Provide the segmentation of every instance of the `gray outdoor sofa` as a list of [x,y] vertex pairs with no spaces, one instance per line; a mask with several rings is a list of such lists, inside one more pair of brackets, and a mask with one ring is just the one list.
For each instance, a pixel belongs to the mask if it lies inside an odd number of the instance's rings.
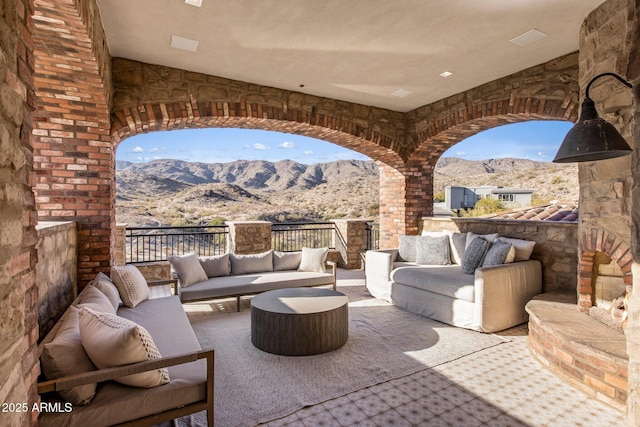
[[[208,424],[213,425],[214,350],[202,350],[178,297],[174,296],[143,300],[132,308],[121,305],[117,308],[117,316],[134,322],[147,330],[162,358],[129,364],[124,366],[98,369],[92,366],[88,372],[78,366],[85,357],[76,320],[81,306],[96,309],[95,298],[86,296],[96,292],[94,286],[86,286],[39,346],[43,372],[62,369],[73,370],[73,374],[38,383],[38,391],[42,396],[43,402],[58,403],[58,410],[41,412],[38,419],[39,426],[80,427],[96,427],[117,425],[150,426],[189,414],[206,410]],[[115,381],[133,374],[168,368],[169,383],[148,388],[125,385]],[[164,285],[166,280],[149,284]],[[108,276],[102,275],[101,280],[109,280]],[[71,403],[74,398],[84,401]]]
[[[330,285],[336,290],[336,263],[326,260],[327,248],[312,249],[304,247],[302,251],[290,252],[267,251],[262,253],[242,255],[230,254],[206,257],[198,257],[193,254],[182,257],[169,257],[175,279],[177,279],[176,292],[180,299],[184,303],[232,297],[237,298],[237,310],[240,311],[240,297],[247,295],[252,295],[271,290],[286,288],[321,286]],[[194,270],[199,270],[200,265],[203,271],[194,277]]]

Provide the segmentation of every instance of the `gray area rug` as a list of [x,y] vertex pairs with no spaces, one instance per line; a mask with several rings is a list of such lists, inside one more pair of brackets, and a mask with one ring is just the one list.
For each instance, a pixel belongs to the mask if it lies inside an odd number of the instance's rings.
[[[508,341],[502,337],[456,328],[409,313],[380,300],[370,298],[363,286],[341,286],[339,290],[349,295],[349,339],[345,345],[336,351],[320,355],[297,357],[278,356],[253,348],[250,337],[250,310],[246,309],[239,313],[218,313],[190,308],[188,314],[202,348],[215,348],[215,424],[222,427],[246,427],[283,417],[306,406],[320,403],[372,385],[414,373]],[[178,420],[179,426],[205,426],[206,420],[203,412]]]

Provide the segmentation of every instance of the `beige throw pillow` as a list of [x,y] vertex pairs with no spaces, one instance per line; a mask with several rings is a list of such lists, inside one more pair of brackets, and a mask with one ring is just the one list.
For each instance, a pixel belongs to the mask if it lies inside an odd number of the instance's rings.
[[[121,366],[138,362],[157,359],[162,357],[148,331],[143,327],[130,320],[111,314],[99,313],[87,308],[82,308],[79,313],[80,337],[87,354],[96,367],[101,369]],[[149,371],[130,375],[118,378],[113,381],[135,387],[150,388],[169,383],[169,375],[166,367]]]
[[[512,244],[515,249],[515,261],[525,261],[529,260],[531,256],[536,243],[535,241],[531,241],[527,240],[511,238],[501,236],[497,239],[503,242]],[[509,262],[507,259],[507,263]]]
[[139,270],[134,265],[126,265],[124,266],[115,266],[111,268],[111,277],[114,283],[117,288],[125,306],[130,307],[134,307],[141,302],[150,298],[150,291],[145,278]]
[[[79,327],[79,310],[72,305],[68,310],[53,340],[43,345],[43,349],[40,357],[42,370],[47,380],[51,380],[70,375],[78,374],[92,371],[96,369],[82,346]],[[93,398],[96,391],[96,383],[79,386],[57,392],[61,397],[74,405],[87,405]]]
[[168,260],[172,268],[176,273],[180,281],[180,285],[183,287],[187,287],[193,284],[205,281],[208,279],[207,274],[203,268],[198,257],[195,253],[191,253],[181,256],[169,256]]
[[87,307],[99,312],[103,312],[112,314],[116,314],[116,309],[106,295],[94,286],[90,285],[83,289],[79,296],[79,300],[77,304],[77,308]]
[[326,272],[325,267],[328,252],[328,248],[310,248],[302,247],[300,267],[299,265],[298,271],[311,272],[318,272],[322,273]]
[[122,299],[121,299],[117,288],[108,276],[101,272],[100,271],[94,279],[90,284],[94,286],[108,297],[115,309],[116,311],[122,303]]

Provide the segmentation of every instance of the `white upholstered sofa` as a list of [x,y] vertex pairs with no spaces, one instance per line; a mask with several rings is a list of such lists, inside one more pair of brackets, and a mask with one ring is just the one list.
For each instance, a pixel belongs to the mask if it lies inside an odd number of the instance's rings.
[[[506,238],[495,235],[478,236],[472,233],[433,233],[429,236],[400,236],[400,247],[396,249],[367,251],[365,268],[366,286],[372,296],[386,300],[403,309],[451,325],[486,332],[495,332],[526,322],[528,318],[525,309],[526,303],[534,296],[542,292],[542,280],[541,265],[539,261],[529,259],[535,243],[523,240]],[[471,246],[481,246],[474,258],[468,249]],[[488,259],[495,252],[508,253],[504,259],[500,257]],[[478,237],[484,242],[475,244],[470,244]],[[490,253],[492,245],[499,249]]]

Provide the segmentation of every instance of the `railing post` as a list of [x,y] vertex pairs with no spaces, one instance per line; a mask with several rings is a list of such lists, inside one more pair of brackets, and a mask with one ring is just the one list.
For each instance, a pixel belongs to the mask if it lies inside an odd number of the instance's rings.
[[370,220],[360,219],[337,219],[332,221],[335,225],[335,248],[340,252],[339,266],[348,269],[358,269],[362,268],[362,259],[361,255],[367,250],[367,224]]
[[265,252],[271,249],[271,229],[272,223],[267,221],[234,221],[225,223],[229,228],[229,233],[227,241],[227,252],[238,254],[249,254]]
[[127,223],[117,223],[115,233],[115,266],[122,266],[126,264],[126,231]]

